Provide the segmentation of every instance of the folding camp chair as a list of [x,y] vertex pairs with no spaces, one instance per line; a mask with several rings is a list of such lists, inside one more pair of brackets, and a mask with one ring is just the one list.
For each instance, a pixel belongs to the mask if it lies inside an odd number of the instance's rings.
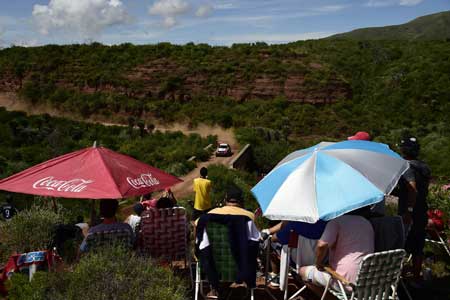
[[434,228],[427,228],[427,238],[424,240],[427,242],[433,244],[442,246],[445,250],[448,255],[450,256],[450,250],[446,241],[445,242],[446,238],[445,233],[441,232],[440,232]]
[[[306,265],[305,262],[301,262],[301,253],[302,247],[301,243],[309,242],[306,239],[298,235],[293,231],[291,231],[289,237],[289,241],[287,245],[284,245],[281,251],[280,264],[280,287],[281,291],[284,291],[284,300],[290,300],[294,299],[299,296],[302,291],[306,289],[306,285],[303,285],[301,288],[288,298],[288,282],[290,270],[292,274],[296,274],[301,266]],[[293,249],[296,249],[296,260],[295,268],[291,268],[291,253]]]
[[102,231],[99,232],[90,233],[86,236],[86,240],[88,251],[97,250],[114,245],[118,245],[126,247],[131,249],[133,246],[133,238],[132,234],[129,230],[121,229],[116,230]]
[[[406,252],[402,249],[393,250],[373,253],[365,256],[360,265],[355,284],[349,282],[343,277],[330,268],[325,268],[332,278],[328,282],[322,297],[323,300],[328,291],[340,300],[377,300],[398,299],[397,294],[397,288]],[[338,289],[333,288],[331,282],[337,282]]]
[[138,248],[141,253],[156,258],[163,258],[170,262],[183,259],[186,268],[188,264],[190,255],[187,245],[187,219],[185,209],[180,207],[173,208],[159,209],[152,209],[144,211],[141,216],[140,229],[138,236]]
[[[234,259],[231,253],[229,239],[228,228],[224,225],[222,225],[217,223],[209,222],[206,228],[209,242],[211,244],[215,265],[221,282],[227,282],[231,283],[235,280],[237,272],[237,267]],[[198,296],[200,293],[204,299],[205,297],[203,291],[203,281],[201,278],[201,266],[198,261],[196,264],[195,293],[195,300],[198,300]],[[254,300],[254,288],[250,289],[251,295],[251,300]],[[230,293],[227,298],[230,298],[231,292]]]

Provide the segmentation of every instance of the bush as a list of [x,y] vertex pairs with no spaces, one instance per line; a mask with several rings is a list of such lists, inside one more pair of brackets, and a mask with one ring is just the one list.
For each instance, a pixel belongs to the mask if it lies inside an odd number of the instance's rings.
[[11,221],[0,223],[0,235],[2,251],[0,251],[0,262],[5,262],[10,255],[15,252],[22,253],[37,250],[48,249],[52,242],[55,226],[63,223],[63,214],[58,214],[48,209],[35,206],[28,210],[20,211]]
[[240,188],[243,192],[245,204],[245,208],[253,211],[258,207],[257,202],[249,190],[256,184],[256,177],[252,174],[236,170],[229,169],[222,165],[209,165],[208,168],[208,177],[212,182],[212,190],[211,199],[213,207],[218,206],[224,198],[226,191],[229,186],[235,186]]
[[186,285],[181,279],[175,276],[169,269],[157,266],[151,259],[138,256],[122,248],[112,248],[96,253],[91,253],[81,259],[72,272],[52,273],[37,272],[30,284],[19,275],[12,276],[12,286],[9,293],[9,299],[32,299],[36,300],[45,299],[65,300],[86,299],[96,300],[107,299],[141,299],[164,300],[168,299],[179,300],[186,298]]

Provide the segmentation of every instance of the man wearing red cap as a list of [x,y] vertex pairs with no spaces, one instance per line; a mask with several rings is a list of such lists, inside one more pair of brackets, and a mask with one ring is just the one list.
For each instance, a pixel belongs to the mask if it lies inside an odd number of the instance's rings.
[[371,137],[370,137],[369,133],[368,133],[364,131],[358,131],[356,134],[347,138],[349,140],[360,140],[371,141]]

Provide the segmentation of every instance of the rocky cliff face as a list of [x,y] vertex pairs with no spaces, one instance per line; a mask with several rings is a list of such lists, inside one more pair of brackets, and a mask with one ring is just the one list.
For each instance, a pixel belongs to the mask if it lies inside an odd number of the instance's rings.
[[[339,100],[349,99],[352,95],[350,86],[336,75],[330,71],[325,78],[313,81],[308,77],[309,71],[319,71],[323,66],[318,63],[309,63],[305,72],[286,72],[281,75],[267,74],[258,74],[246,75],[239,69],[228,72],[224,71],[212,74],[207,72],[191,71],[189,67],[181,65],[166,59],[158,59],[135,67],[121,76],[123,84],[99,83],[94,84],[86,82],[83,86],[76,85],[68,79],[59,77],[55,84],[57,86],[79,91],[83,93],[89,93],[101,92],[122,94],[128,97],[142,99],[146,98],[188,101],[194,97],[202,95],[212,97],[229,97],[238,101],[253,99],[269,100],[278,97],[285,97],[288,101],[315,104],[333,103]],[[15,92],[21,88],[22,82],[26,82],[31,74],[24,74],[23,79],[8,73],[0,74],[0,91]]]

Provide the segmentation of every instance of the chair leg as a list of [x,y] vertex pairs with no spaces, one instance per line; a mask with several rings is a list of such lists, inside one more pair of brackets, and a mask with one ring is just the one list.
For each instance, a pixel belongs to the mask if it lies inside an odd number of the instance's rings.
[[200,286],[200,280],[201,282],[200,273],[200,267],[198,261],[196,264],[196,270],[195,287],[195,300],[198,300],[198,295],[200,291],[199,292]]
[[322,300],[324,300],[330,284],[331,278],[328,280],[323,293],[321,299]]
[[443,246],[449,256],[450,256],[450,250],[447,245],[445,241],[443,240],[442,236],[438,234],[438,237],[442,246]]
[[254,290],[256,289],[252,288],[251,289],[250,291],[251,295],[251,300],[254,300]]
[[409,300],[412,300],[412,298],[402,278],[400,278],[399,281],[406,294],[406,296],[407,296]]
[[304,286],[292,295],[289,299],[290,300],[292,300],[296,298],[302,291],[306,289],[306,285],[304,285]]
[[[290,251],[291,251],[289,247],[287,247],[286,256],[287,256],[286,260],[286,264],[284,272],[284,300],[287,300],[288,298],[289,280],[289,275]],[[280,264],[281,266],[281,263]],[[281,273],[281,270],[280,271]]]

